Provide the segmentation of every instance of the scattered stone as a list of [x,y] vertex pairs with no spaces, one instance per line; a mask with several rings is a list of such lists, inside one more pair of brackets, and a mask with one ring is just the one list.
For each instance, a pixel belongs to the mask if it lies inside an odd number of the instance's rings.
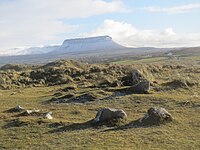
[[121,109],[107,108],[103,108],[99,110],[98,111],[94,120],[95,123],[107,122],[111,121],[115,119],[123,119],[127,118],[127,114],[122,110]]
[[140,122],[142,125],[158,125],[168,122],[172,121],[172,117],[170,113],[169,112],[168,113],[166,109],[162,108],[151,108],[149,109],[148,109],[147,113],[144,117],[144,118],[141,119]]
[[131,90],[132,90],[136,93],[148,93],[148,92],[150,88],[150,83],[145,77],[139,70],[133,70],[132,75],[132,85]]
[[49,119],[53,119],[52,114],[52,112],[48,112],[46,113],[45,114],[45,118]]
[[133,70],[132,73],[132,84],[135,85],[139,83],[140,81],[145,79],[145,78],[142,73],[138,70]]
[[132,85],[132,90],[137,93],[148,93],[148,92],[150,89],[150,82],[147,80],[143,80],[141,81],[135,85],[133,87]]
[[24,113],[24,115],[33,115],[34,116],[35,115],[39,115],[40,110],[32,109],[34,110],[26,110]]

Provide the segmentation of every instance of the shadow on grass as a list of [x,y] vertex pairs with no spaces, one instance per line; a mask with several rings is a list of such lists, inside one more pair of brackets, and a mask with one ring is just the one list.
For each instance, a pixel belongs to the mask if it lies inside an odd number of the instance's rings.
[[66,125],[56,129],[50,131],[49,133],[64,132],[68,131],[83,130],[93,127],[93,120],[91,120],[81,123],[73,123],[69,125]]
[[115,131],[118,130],[125,130],[133,128],[144,128],[151,127],[146,125],[145,125],[140,122],[140,119],[132,121],[127,124],[121,126],[108,129],[107,129],[101,132]]
[[21,121],[18,119],[12,119],[14,120],[9,120],[6,125],[3,126],[2,129],[6,129],[16,127],[20,127],[28,125],[28,123]]
[[[115,119],[111,121],[107,122],[102,122],[98,123],[94,122],[93,118],[92,120],[87,121],[82,123],[73,123],[68,125],[58,124],[60,125],[55,124],[57,125],[54,124],[50,126],[52,127],[56,127],[56,129],[50,131],[49,133],[64,132],[68,131],[83,130],[91,128],[96,129],[100,129],[101,127],[101,129],[105,127],[107,128],[114,127],[121,126],[121,123],[123,123],[119,120],[115,120]],[[60,126],[62,127],[59,127]],[[57,128],[58,127],[60,128]]]
[[[165,121],[161,123],[157,122],[152,122],[148,120],[148,121],[141,120],[143,119],[141,118],[130,122],[127,124],[121,126],[108,129],[101,131],[103,132],[114,131],[121,130],[125,130],[135,128],[135,129],[138,128],[144,128],[157,127],[161,125],[162,124],[166,124],[172,121]],[[175,121],[173,121],[173,123],[178,123]]]
[[13,108],[3,111],[3,113],[16,113],[24,111],[22,110],[17,110],[16,108]]
[[[140,95],[145,94],[152,94],[148,92],[145,93],[143,92],[144,93],[140,92],[142,93],[131,91],[130,92],[130,88],[126,88],[122,89],[120,92],[120,90],[118,91],[114,91],[112,95],[102,98],[101,100],[110,100],[117,97],[123,97],[127,95],[138,94],[142,94]],[[111,90],[106,90],[109,91],[113,91]]]
[[86,122],[80,123],[75,123],[68,125],[63,126],[59,128],[53,130],[48,133],[64,132],[68,131],[83,130],[91,128],[97,129],[102,128],[106,126],[106,128],[109,127],[109,129],[104,130],[101,132],[113,131],[120,130],[124,130],[132,128],[146,128],[151,126],[146,126],[142,124],[141,123],[139,118],[138,120],[136,120],[124,125],[114,125],[110,123],[112,122],[106,123],[102,123],[96,124],[91,120]]

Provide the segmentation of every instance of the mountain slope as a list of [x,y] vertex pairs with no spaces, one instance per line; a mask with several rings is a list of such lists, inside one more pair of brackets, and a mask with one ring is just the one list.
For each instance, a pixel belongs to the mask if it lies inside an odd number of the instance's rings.
[[107,36],[100,36],[96,37],[85,38],[75,39],[71,39],[65,40],[61,46],[56,50],[52,52],[57,52],[61,53],[66,52],[76,52],[91,51],[108,50],[115,50],[124,49],[125,47],[121,45],[120,45],[113,41],[111,37]]
[[25,48],[15,48],[8,50],[3,53],[0,53],[0,56],[7,56],[26,55],[45,54],[50,53],[54,53],[52,54],[59,53],[66,53],[70,52],[74,53],[79,52],[90,51],[97,52],[101,50],[106,50],[106,51],[123,49],[127,47],[125,47],[114,42],[111,37],[107,36],[100,36],[96,37],[83,38],[75,39],[68,39],[64,41],[62,45],[52,46],[35,47]]

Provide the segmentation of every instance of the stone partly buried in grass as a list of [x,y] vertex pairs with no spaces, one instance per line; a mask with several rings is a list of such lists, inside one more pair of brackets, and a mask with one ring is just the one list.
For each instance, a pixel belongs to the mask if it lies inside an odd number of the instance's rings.
[[144,75],[138,70],[136,69],[132,71],[132,85],[136,85],[137,84],[141,81],[145,79]]
[[150,89],[150,82],[147,80],[145,79],[136,84],[131,87],[132,91],[136,93],[148,93],[148,92]]
[[94,123],[102,123],[109,122],[115,120],[121,119],[125,119],[127,118],[127,114],[122,110],[121,109],[107,108],[103,108],[99,110],[98,111],[94,120],[93,119]]
[[44,114],[44,117],[47,119],[51,119],[49,120],[53,119],[52,114],[52,112],[48,112]]
[[152,108],[148,109],[147,113],[144,117],[139,120],[139,123],[142,125],[158,125],[163,124],[169,122],[173,121],[172,120],[172,117],[170,113],[169,112],[168,113],[166,109],[162,108]]
[[32,109],[34,110],[27,110],[20,114],[19,116],[31,116],[44,117],[46,119],[53,119],[52,114],[52,112],[42,113],[41,114],[40,110]]
[[131,90],[136,93],[148,93],[148,92],[150,89],[150,83],[145,77],[139,70],[133,70],[132,75],[132,85]]
[[32,109],[34,110],[27,110],[21,115],[28,116],[39,116],[40,114],[40,110]]

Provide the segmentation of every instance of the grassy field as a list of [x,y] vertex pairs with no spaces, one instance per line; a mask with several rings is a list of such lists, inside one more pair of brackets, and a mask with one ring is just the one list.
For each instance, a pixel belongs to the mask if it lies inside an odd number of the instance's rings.
[[167,57],[152,57],[148,58],[142,58],[138,60],[125,60],[113,62],[113,64],[118,64],[125,65],[139,63],[144,63],[157,62],[162,61],[168,59]]
[[[106,98],[81,104],[69,103],[47,103],[58,91],[66,86],[66,85],[55,86],[41,87],[32,87],[20,89],[0,90],[0,149],[34,149],[32,150],[39,149],[80,149],[84,150],[89,149],[93,150],[97,149],[101,149],[146,150],[161,150],[159,149],[168,150],[190,150],[188,149],[195,150],[200,149],[200,86],[193,86],[188,88],[166,89],[154,90],[150,91],[150,94],[136,94],[111,92],[107,92]],[[173,122],[157,126],[121,128],[117,126],[110,127],[105,125],[96,127],[88,125],[88,121],[94,118],[98,109],[103,107],[107,107],[123,109],[127,113],[128,117],[126,121],[121,126],[128,124],[144,116],[148,108],[153,107],[164,107],[172,114]],[[47,120],[40,116],[19,116],[20,113],[10,113],[5,111],[18,105],[23,107],[26,109],[38,109],[44,112],[52,111],[53,120]],[[73,89],[67,92],[61,92],[60,94],[65,95],[74,92],[78,94],[89,92],[99,93],[106,90],[106,88],[86,88],[82,87],[75,90]],[[199,79],[199,74],[198,69],[193,69],[190,65],[188,68],[176,70],[177,74],[184,77],[185,75]],[[158,80],[167,80],[175,76],[173,71],[169,69],[165,72],[153,76]]]
[[178,59],[181,60],[185,61],[183,60],[196,61],[200,61],[200,52],[198,47],[197,50],[188,49],[179,51],[175,51],[173,52],[173,56],[167,56],[165,55],[148,57],[144,58],[146,57],[140,57],[133,59],[122,60],[111,62],[114,64],[126,65],[135,64],[139,64],[144,63],[142,64],[150,63],[159,62],[168,61],[174,59],[174,60]]
[[[162,92],[148,95],[136,94],[114,97],[107,101],[101,101],[82,105],[66,104],[55,104],[51,105],[42,103],[51,97],[55,87],[53,88],[32,88],[23,90],[15,95],[11,95],[13,91],[0,91],[2,95],[0,99],[1,120],[0,125],[2,127],[0,131],[1,139],[0,137],[1,149],[81,149],[200,149],[200,120],[199,116],[200,110],[199,92],[199,88],[193,91],[170,91],[170,93],[164,93]],[[152,107],[159,106],[166,108],[175,117],[173,122],[165,125],[141,128],[132,128],[121,130],[107,130],[111,129],[105,126],[98,128],[84,126],[84,123],[95,117],[96,110],[101,107],[109,107],[120,108],[126,111],[128,115],[127,124],[132,121],[142,117],[148,108],[154,106]],[[36,117],[16,117],[16,113],[4,113],[2,112],[17,105],[20,105],[26,108],[36,108],[45,112],[52,111],[54,119],[52,120],[48,120]],[[183,104],[190,99],[190,104],[185,105]],[[65,125],[55,126],[60,123],[61,122]],[[16,124],[12,121],[18,119]],[[56,131],[59,127],[62,131]],[[66,131],[61,128],[63,126]]]

